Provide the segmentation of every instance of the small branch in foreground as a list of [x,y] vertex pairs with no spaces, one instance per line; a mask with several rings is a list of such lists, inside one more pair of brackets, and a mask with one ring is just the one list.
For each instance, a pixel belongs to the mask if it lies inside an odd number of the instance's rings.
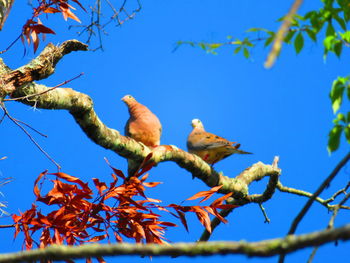
[[221,254],[225,255],[230,254],[238,254],[253,257],[269,257],[284,253],[288,253],[308,247],[317,246],[338,240],[350,240],[350,224],[331,230],[325,230],[312,233],[256,242],[248,242],[244,241],[234,242],[208,242],[186,243],[178,243],[162,245],[150,244],[135,244],[125,243],[103,244],[90,244],[78,246],[73,246],[55,245],[45,248],[31,250],[5,254],[0,254],[0,263],[4,262],[9,263],[28,261],[51,260],[63,260],[92,257],[132,255],[149,256],[208,256]]
[[287,15],[285,16],[283,20],[284,20],[277,33],[270,52],[269,53],[267,59],[264,64],[265,68],[271,68],[275,62],[276,58],[280,52],[284,38],[289,29],[292,22],[294,16],[300,7],[303,1],[304,0],[295,0]]

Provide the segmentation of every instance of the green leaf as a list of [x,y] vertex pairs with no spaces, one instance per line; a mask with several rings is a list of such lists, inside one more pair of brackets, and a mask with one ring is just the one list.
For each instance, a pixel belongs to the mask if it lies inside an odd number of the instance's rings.
[[337,118],[338,120],[343,122],[346,123],[347,122],[346,119],[345,115],[341,113],[338,113]]
[[349,125],[345,127],[344,130],[345,136],[348,143],[350,144],[350,124],[347,124]]
[[307,27],[306,32],[311,39],[315,42],[317,41],[316,33],[312,30],[308,28]]
[[290,30],[287,34],[284,40],[284,42],[288,43],[288,45],[296,32],[295,30]]
[[234,49],[234,54],[235,54],[239,53],[242,47],[243,46],[238,46],[238,47]]
[[222,43],[215,43],[213,44],[209,44],[208,47],[212,49],[216,49],[223,45]]
[[343,30],[345,31],[347,30],[346,23],[344,20],[345,19],[340,18],[338,14],[333,14],[333,18],[337,21]]
[[346,87],[348,100],[350,100],[350,85],[349,83]]
[[250,56],[248,49],[245,47],[243,50],[244,57],[248,59]]
[[350,31],[347,31],[343,33],[340,33],[341,38],[342,38],[345,42],[350,43]]
[[274,39],[274,36],[272,36],[267,39],[266,40],[264,44],[264,47],[266,47],[271,44]]
[[270,31],[264,28],[251,28],[245,31],[248,32],[258,32],[263,31],[265,32]]
[[304,44],[304,40],[303,36],[301,32],[299,32],[296,37],[294,41],[294,47],[297,54],[302,50]]
[[335,40],[335,37],[333,36],[329,36],[325,38],[323,42],[324,46],[326,51],[328,51],[332,50],[332,47]]
[[204,50],[208,49],[207,48],[207,47],[204,43],[200,43],[198,44],[199,46],[200,47]]
[[343,45],[342,42],[343,41],[338,40],[334,45],[334,51],[338,58],[340,58],[342,50]]
[[343,82],[341,78],[338,78],[338,79],[334,81],[331,89],[330,96],[330,100],[331,98],[333,112],[336,113],[339,109],[341,105],[342,101],[342,98],[345,87]]
[[328,146],[327,148],[329,153],[331,153],[335,151],[339,148],[340,141],[340,137],[343,129],[343,126],[339,125],[335,125],[331,131],[330,131],[329,135]]
[[326,30],[326,34],[327,38],[329,36],[335,36],[336,34],[335,35],[335,30],[331,22],[328,22],[327,28]]

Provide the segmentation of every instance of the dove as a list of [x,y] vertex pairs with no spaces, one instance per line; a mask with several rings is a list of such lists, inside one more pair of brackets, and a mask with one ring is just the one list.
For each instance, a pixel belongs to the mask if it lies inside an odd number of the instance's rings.
[[209,164],[213,165],[217,162],[235,153],[242,154],[251,154],[250,152],[246,152],[238,149],[240,146],[240,144],[233,145],[237,142],[228,141],[224,138],[208,132],[206,132],[202,123],[199,119],[193,119],[192,124],[193,130],[189,135],[187,141],[187,147],[189,152],[197,155]]
[[137,102],[133,96],[129,95],[125,95],[122,99],[126,104],[128,108],[130,116],[125,126],[125,135],[130,137],[137,141],[142,143],[147,146],[151,147],[155,147],[160,145],[160,139],[162,131],[162,127],[160,122],[156,115],[150,111],[147,107]]

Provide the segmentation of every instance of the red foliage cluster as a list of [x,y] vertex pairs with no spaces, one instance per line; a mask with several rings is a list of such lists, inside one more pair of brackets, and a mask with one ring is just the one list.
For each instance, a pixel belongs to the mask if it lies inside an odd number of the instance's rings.
[[[36,200],[30,209],[19,215],[12,215],[15,223],[15,238],[20,232],[24,232],[24,245],[26,249],[32,249],[34,244],[41,248],[51,244],[61,244],[76,245],[88,242],[94,242],[106,239],[110,241],[112,235],[117,242],[123,242],[123,238],[130,238],[139,243],[154,243],[161,244],[166,243],[164,233],[167,228],[177,226],[173,223],[162,221],[156,211],[164,211],[171,214],[180,219],[184,226],[188,230],[185,214],[187,212],[194,212],[207,230],[211,232],[209,213],[217,216],[221,221],[226,222],[218,213],[217,209],[231,208],[231,206],[222,204],[231,194],[220,197],[208,206],[182,206],[174,204],[166,206],[159,206],[160,200],[149,198],[144,194],[146,187],[156,187],[160,182],[145,182],[149,174],[143,175],[150,167],[139,173],[140,179],[136,176],[127,179],[121,171],[111,167],[113,171],[112,176],[113,180],[108,185],[96,178],[92,179],[97,192],[96,197],[93,199],[93,192],[86,183],[77,178],[61,172],[49,174],[45,171],[39,175],[34,184],[34,192]],[[187,200],[191,200],[203,197],[202,203],[218,191],[222,186],[217,186],[208,191],[199,192]],[[56,178],[50,180],[54,186],[47,194],[43,195],[40,190],[50,175]],[[46,210],[49,205],[52,211],[45,214],[40,208],[38,203],[47,205],[41,208]],[[38,232],[40,233],[40,242],[35,242],[33,235]],[[117,185],[119,178],[123,179],[122,184]],[[174,209],[176,214],[168,210]]]
[[[56,34],[53,30],[43,25],[39,18],[40,15],[45,14],[61,13],[64,19],[66,20],[70,18],[79,22],[80,22],[79,18],[72,12],[72,8],[74,10],[76,9],[70,5],[68,0],[43,0],[39,2],[39,6],[33,9],[33,13],[32,18],[28,20],[23,27],[21,38],[24,44],[25,39],[29,45],[33,42],[34,52],[36,52],[40,42],[39,38],[39,34],[43,34],[43,38],[47,34]],[[78,0],[69,0],[79,5],[84,11],[86,11]]]

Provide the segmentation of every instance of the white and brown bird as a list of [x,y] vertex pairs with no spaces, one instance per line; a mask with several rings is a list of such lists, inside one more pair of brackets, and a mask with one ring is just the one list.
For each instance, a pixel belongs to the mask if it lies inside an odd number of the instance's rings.
[[137,102],[133,96],[129,95],[125,95],[122,99],[126,104],[128,108],[130,116],[125,126],[125,135],[130,137],[137,141],[142,143],[147,146],[151,147],[155,147],[160,145],[160,140],[162,131],[162,127],[160,122],[156,115],[150,111],[147,107]]
[[240,144],[236,144],[236,142],[229,141],[224,138],[208,132],[206,132],[202,123],[199,119],[193,119],[192,124],[193,130],[189,135],[187,141],[187,147],[189,152],[197,155],[203,159],[203,160],[212,165],[221,160],[231,155],[236,153],[241,154],[251,154],[251,153],[239,150]]

